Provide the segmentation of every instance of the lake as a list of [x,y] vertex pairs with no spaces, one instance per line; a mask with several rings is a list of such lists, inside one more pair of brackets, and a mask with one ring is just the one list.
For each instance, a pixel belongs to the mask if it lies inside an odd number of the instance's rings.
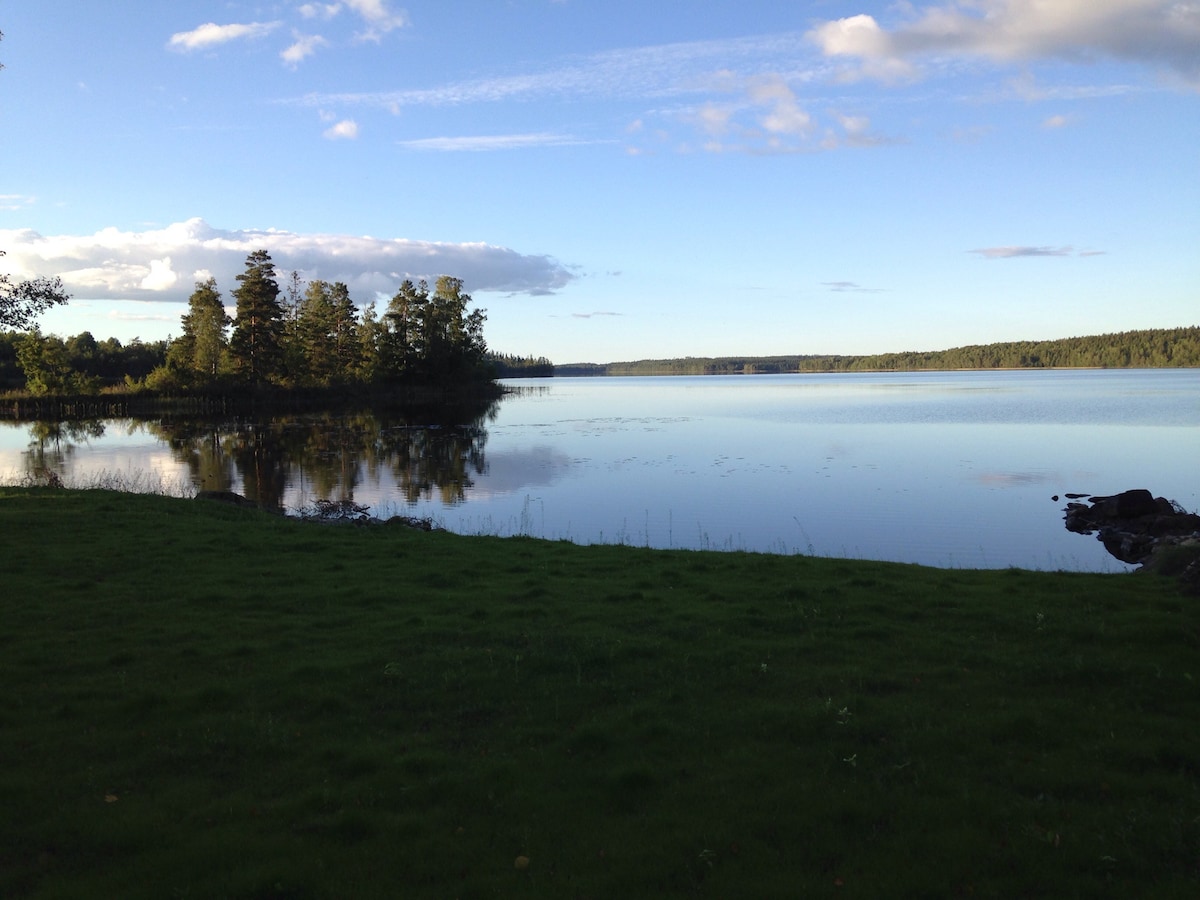
[[276,417],[268,421],[116,421],[0,424],[0,477],[15,482],[40,466],[55,470],[70,484],[118,482],[135,489],[189,491],[197,487],[234,490],[285,511],[309,510],[317,500],[351,500],[378,515],[426,517],[451,531],[670,548],[741,550],[909,562],[945,567],[1121,571],[1129,568],[1108,555],[1096,539],[1067,532],[1061,522],[1066,493],[1107,494],[1143,486],[1194,511],[1200,503],[1200,370],[1026,370],[721,377],[565,378],[505,382],[514,392],[476,415],[448,420],[377,415]]

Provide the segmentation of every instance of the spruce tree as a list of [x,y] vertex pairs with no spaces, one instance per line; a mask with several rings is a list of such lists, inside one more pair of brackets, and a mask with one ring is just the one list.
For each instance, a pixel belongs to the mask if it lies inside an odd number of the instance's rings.
[[240,375],[253,384],[260,384],[280,374],[282,365],[282,336],[284,321],[284,312],[279,298],[280,288],[275,279],[275,268],[267,250],[257,250],[247,257],[245,271],[237,276],[240,286],[232,293],[238,302],[230,348],[232,357]]

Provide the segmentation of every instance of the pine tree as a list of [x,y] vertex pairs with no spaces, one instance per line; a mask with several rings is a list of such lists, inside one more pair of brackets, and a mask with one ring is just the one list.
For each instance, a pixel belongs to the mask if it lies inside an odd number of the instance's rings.
[[240,375],[253,384],[259,384],[280,375],[282,366],[282,342],[284,311],[279,299],[280,290],[275,278],[275,267],[267,251],[258,249],[247,257],[245,271],[237,276],[240,285],[233,293],[237,303],[237,312],[230,346],[231,354]]

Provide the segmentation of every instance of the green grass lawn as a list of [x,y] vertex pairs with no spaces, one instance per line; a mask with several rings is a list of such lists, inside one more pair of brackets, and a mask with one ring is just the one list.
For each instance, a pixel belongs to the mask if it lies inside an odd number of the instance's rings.
[[1200,604],[1160,576],[961,570],[759,554],[653,550],[306,523],[207,502],[100,491],[0,488],[3,573],[0,630],[0,896],[49,898],[890,897],[1200,897]]

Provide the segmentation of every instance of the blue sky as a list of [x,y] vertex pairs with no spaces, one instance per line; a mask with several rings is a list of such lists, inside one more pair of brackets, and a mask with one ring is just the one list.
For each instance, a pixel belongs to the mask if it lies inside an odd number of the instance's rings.
[[457,274],[489,317],[485,333],[493,349],[569,362],[684,356],[886,352],[1196,324],[1200,307],[1200,6],[1190,0],[970,0],[933,3],[565,0],[252,2],[39,0],[0,7],[0,250],[0,269],[17,276],[61,275],[76,299],[40,320],[47,332],[149,340],[175,335],[195,281],[213,274],[228,302],[247,253],[267,248],[281,272],[347,282],[360,305],[390,296],[402,278]]

